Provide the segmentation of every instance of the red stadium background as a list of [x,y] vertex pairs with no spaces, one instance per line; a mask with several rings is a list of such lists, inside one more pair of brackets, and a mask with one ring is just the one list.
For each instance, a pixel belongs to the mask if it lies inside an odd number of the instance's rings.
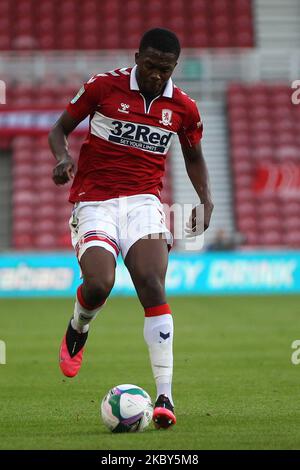
[[[291,102],[291,82],[297,69],[296,59],[282,57],[275,43],[272,51],[266,12],[251,0],[176,0],[166,3],[156,0],[146,3],[135,0],[88,0],[81,2],[70,0],[63,2],[48,0],[35,1],[19,0],[12,2],[0,0],[0,22],[1,78],[6,87],[6,102],[0,106],[0,148],[3,196],[1,210],[3,220],[0,242],[1,249],[64,249],[71,248],[67,222],[70,211],[67,195],[68,188],[58,188],[53,185],[51,175],[54,162],[49,150],[46,135],[55,118],[90,75],[118,66],[131,66],[142,33],[151,27],[162,26],[174,30],[181,40],[183,52],[174,80],[197,100],[204,123],[204,153],[207,158],[211,175],[216,209],[211,228],[206,237],[206,249],[213,245],[220,231],[240,247],[283,247],[294,248],[300,246],[299,197],[299,107]],[[189,182],[181,175],[183,168],[176,144],[170,153],[163,197],[164,202],[195,202],[195,196]],[[84,127],[69,138],[72,155],[77,158],[84,133]],[[213,132],[215,119],[219,119],[220,133]],[[259,31],[255,20],[258,16],[262,25]],[[265,63],[269,63],[270,70],[264,70]],[[292,42],[287,31],[285,40]],[[176,248],[182,249],[179,241]]]

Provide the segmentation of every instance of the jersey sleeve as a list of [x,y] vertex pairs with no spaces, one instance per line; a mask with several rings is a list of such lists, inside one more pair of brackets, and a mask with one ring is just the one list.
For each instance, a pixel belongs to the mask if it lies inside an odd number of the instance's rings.
[[191,147],[197,144],[201,140],[203,132],[203,125],[196,103],[191,99],[186,110],[185,117],[184,117],[181,129],[178,131],[178,135],[181,145]]
[[104,84],[100,77],[94,76],[87,82],[82,86],[76,95],[69,103],[66,109],[72,117],[81,121],[86,117],[94,112],[101,103],[104,91]]

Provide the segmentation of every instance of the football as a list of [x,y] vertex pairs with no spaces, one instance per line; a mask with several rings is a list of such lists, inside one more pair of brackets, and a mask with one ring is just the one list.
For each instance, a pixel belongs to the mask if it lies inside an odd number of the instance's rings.
[[101,416],[104,423],[109,430],[116,433],[121,432],[139,432],[144,430],[151,422],[153,413],[153,406],[149,394],[140,387],[130,384],[122,384],[110,389],[101,402]]

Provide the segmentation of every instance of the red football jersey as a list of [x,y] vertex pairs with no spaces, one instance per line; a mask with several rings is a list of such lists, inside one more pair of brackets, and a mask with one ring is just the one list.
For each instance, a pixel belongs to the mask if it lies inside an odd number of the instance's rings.
[[193,147],[202,138],[202,122],[195,102],[174,85],[171,78],[167,83],[163,93],[147,104],[144,96],[140,93],[136,77],[136,66],[132,68],[123,68],[93,76],[79,91],[69,104],[67,110],[73,118],[82,120],[90,114],[89,132],[81,148],[77,170],[70,192],[70,202],[83,201],[99,201],[117,197],[148,193],[160,197],[166,157],[173,136],[177,133],[182,144]]

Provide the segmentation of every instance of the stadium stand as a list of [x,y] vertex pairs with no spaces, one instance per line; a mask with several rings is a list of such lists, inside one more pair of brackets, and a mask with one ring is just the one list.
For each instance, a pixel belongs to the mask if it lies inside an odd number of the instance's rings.
[[41,0],[37,2],[30,0],[20,0],[13,2],[0,0],[0,50],[72,50],[127,49],[135,48],[143,31],[157,25],[176,30],[184,48],[219,47],[254,47],[252,8],[252,2],[248,0],[192,0],[188,3],[183,0],[173,0],[167,3],[156,0],[149,2],[141,2],[137,0],[104,0],[100,2],[96,0],[89,0],[82,2],[71,0],[60,1],[56,0]]
[[[197,99],[204,122],[203,148],[211,175],[215,204],[214,216],[206,240],[213,239],[216,231],[224,228],[231,234],[237,229],[247,236],[246,248],[253,246],[277,246],[300,247],[299,226],[296,215],[300,207],[297,185],[299,139],[297,129],[300,107],[290,105],[289,81],[300,76],[300,62],[297,48],[300,44],[299,22],[300,16],[298,0],[273,0],[271,9],[269,0],[191,0],[187,3],[182,0],[174,0],[166,4],[158,0],[149,2],[110,0],[87,0],[83,2],[50,0],[18,0],[14,2],[0,0],[0,48],[3,52],[0,65],[1,78],[7,82],[7,102],[10,109],[53,109],[61,111],[90,74],[132,64],[132,49],[136,49],[141,33],[152,26],[163,26],[176,30],[185,52],[175,71],[175,82]],[[13,246],[21,249],[63,247],[70,247],[67,222],[71,207],[67,200],[67,188],[56,188],[51,181],[53,163],[45,136],[36,134],[11,136],[1,133],[1,155],[12,152],[12,168],[7,167],[8,158],[0,158],[0,170],[7,180],[12,172],[12,220]],[[179,145],[175,142],[169,159],[164,200],[176,202],[194,202],[195,193],[187,180]],[[74,156],[78,155],[82,134],[71,136],[71,146]],[[43,220],[38,219],[36,208],[37,195],[43,203]],[[284,36],[279,37],[273,25],[281,22],[284,16],[286,26],[280,30]],[[2,201],[9,199],[11,188],[1,182],[1,187],[6,189]],[[8,231],[4,237],[0,234],[0,246],[8,247]],[[277,49],[279,44],[287,44],[289,51]],[[284,183],[292,172],[293,176],[288,188]],[[271,191],[270,175],[277,180]],[[52,219],[57,211],[57,223],[55,228]],[[282,85],[276,85],[273,80],[281,80]],[[228,82],[233,82],[227,93]],[[6,213],[11,209],[6,203]]]
[[299,106],[294,106],[291,101],[291,91],[287,85],[258,83],[249,85],[241,84],[232,84],[228,90],[228,106],[231,150],[233,175],[235,190],[235,210],[238,229],[245,234],[249,245],[297,247],[300,243],[299,200],[300,169],[299,162],[299,136],[297,131],[300,114]]

